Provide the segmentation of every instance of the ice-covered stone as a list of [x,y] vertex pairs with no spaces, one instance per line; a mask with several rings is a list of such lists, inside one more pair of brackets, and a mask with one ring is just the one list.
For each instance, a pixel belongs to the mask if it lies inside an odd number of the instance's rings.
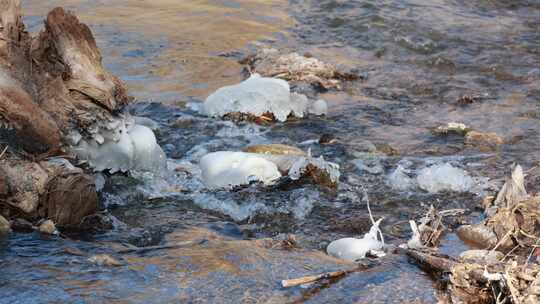
[[429,192],[434,193],[447,190],[459,192],[466,192],[471,190],[475,184],[473,178],[469,176],[467,172],[461,169],[454,167],[448,163],[438,164],[420,170],[416,179],[420,188]]
[[327,254],[331,256],[349,261],[355,261],[359,259],[365,258],[370,251],[380,251],[384,245],[378,238],[380,218],[361,239],[355,238],[343,238],[330,243],[327,248]]
[[202,178],[207,187],[212,189],[221,188],[231,188],[235,186],[248,184],[253,181],[259,181],[265,184],[270,184],[282,176],[274,163],[263,158],[257,154],[241,152],[221,151],[210,153],[201,158],[200,162],[200,166],[202,173]]
[[213,117],[222,117],[228,114],[237,113],[247,114],[259,117],[267,113],[271,113],[277,121],[285,121],[289,115],[299,117],[303,117],[308,113],[308,109],[314,109],[313,112],[320,112],[324,111],[322,103],[318,101],[312,105],[305,95],[290,92],[290,88],[288,83],[282,79],[263,77],[257,74],[254,74],[246,80],[236,85],[226,86],[219,89],[207,98],[202,107],[201,112],[205,115]]
[[163,171],[166,167],[166,157],[163,151],[159,145],[152,130],[145,126],[136,124],[134,119],[125,115],[107,123],[94,126],[90,129],[90,138],[78,138],[76,133],[72,134],[73,139],[71,149],[80,161],[85,161],[96,171],[100,171],[109,170],[112,174],[119,171],[126,172],[132,170],[136,170],[158,172]]

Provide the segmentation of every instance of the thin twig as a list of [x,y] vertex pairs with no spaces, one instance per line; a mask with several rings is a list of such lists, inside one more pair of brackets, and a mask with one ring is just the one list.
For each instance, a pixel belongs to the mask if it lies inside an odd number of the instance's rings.
[[144,247],[136,247],[118,250],[117,253],[121,254],[130,253],[144,253],[150,251],[166,249],[175,249],[200,244],[206,241],[207,240],[199,240],[197,241],[189,241],[181,242],[173,244],[165,245],[150,246]]
[[6,145],[6,146],[0,154],[0,159],[1,159],[7,150],[8,149],[8,145]]
[[367,192],[363,186],[364,185],[360,185],[361,190],[362,188],[363,196],[363,200],[367,201],[366,202],[367,207],[369,215],[371,221],[373,226],[377,227],[377,230],[381,239],[381,242],[384,248],[385,245],[384,238],[382,232],[378,226],[377,225],[372,214],[370,206],[369,197],[367,193]]

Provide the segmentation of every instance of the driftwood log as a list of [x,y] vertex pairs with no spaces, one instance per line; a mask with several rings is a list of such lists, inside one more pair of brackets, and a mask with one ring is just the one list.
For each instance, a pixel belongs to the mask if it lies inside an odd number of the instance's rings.
[[46,18],[44,31],[32,38],[22,22],[20,0],[0,0],[0,152],[9,146],[9,151],[0,157],[0,213],[12,217],[23,217],[34,220],[38,218],[49,218],[61,225],[78,225],[84,217],[95,212],[99,206],[93,178],[79,169],[47,161],[51,157],[66,154],[65,147],[70,130],[75,130],[84,135],[93,124],[109,120],[131,100],[121,82],[103,68],[101,56],[91,31],[71,13],[59,8],[53,9]]

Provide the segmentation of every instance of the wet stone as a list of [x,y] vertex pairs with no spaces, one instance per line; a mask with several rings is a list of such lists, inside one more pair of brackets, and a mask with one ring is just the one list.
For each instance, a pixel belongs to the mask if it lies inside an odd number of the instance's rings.
[[53,235],[58,233],[58,232],[55,225],[53,221],[49,220],[47,220],[43,222],[38,226],[38,230],[40,233]]
[[307,154],[304,151],[296,147],[280,144],[270,144],[266,145],[255,145],[249,146],[243,149],[242,152],[255,153],[267,154],[282,155],[294,155],[303,156]]
[[465,144],[476,147],[483,151],[489,151],[494,150],[498,148],[498,146],[502,145],[504,141],[498,134],[494,133],[484,133],[475,131],[471,131],[466,134],[465,139]]
[[6,234],[10,232],[11,231],[10,226],[10,225],[9,221],[4,218],[4,217],[0,215],[0,234]]

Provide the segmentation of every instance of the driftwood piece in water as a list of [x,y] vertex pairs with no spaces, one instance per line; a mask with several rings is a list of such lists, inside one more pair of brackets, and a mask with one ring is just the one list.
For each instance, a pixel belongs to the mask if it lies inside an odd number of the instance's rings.
[[479,224],[463,226],[458,229],[458,235],[464,240],[484,248],[496,248],[501,251],[506,252],[513,249],[518,245],[524,248],[533,246],[540,241],[540,196],[532,197],[528,196],[524,184],[524,177],[522,167],[516,164],[507,178],[505,183],[499,192],[494,202],[494,206],[487,208],[491,210],[488,218]]
[[299,286],[299,285],[311,283],[325,279],[336,278],[341,277],[347,274],[361,270],[359,267],[355,267],[349,269],[322,273],[320,274],[307,276],[293,279],[289,279],[283,280],[281,282],[282,287],[286,288],[290,287]]

